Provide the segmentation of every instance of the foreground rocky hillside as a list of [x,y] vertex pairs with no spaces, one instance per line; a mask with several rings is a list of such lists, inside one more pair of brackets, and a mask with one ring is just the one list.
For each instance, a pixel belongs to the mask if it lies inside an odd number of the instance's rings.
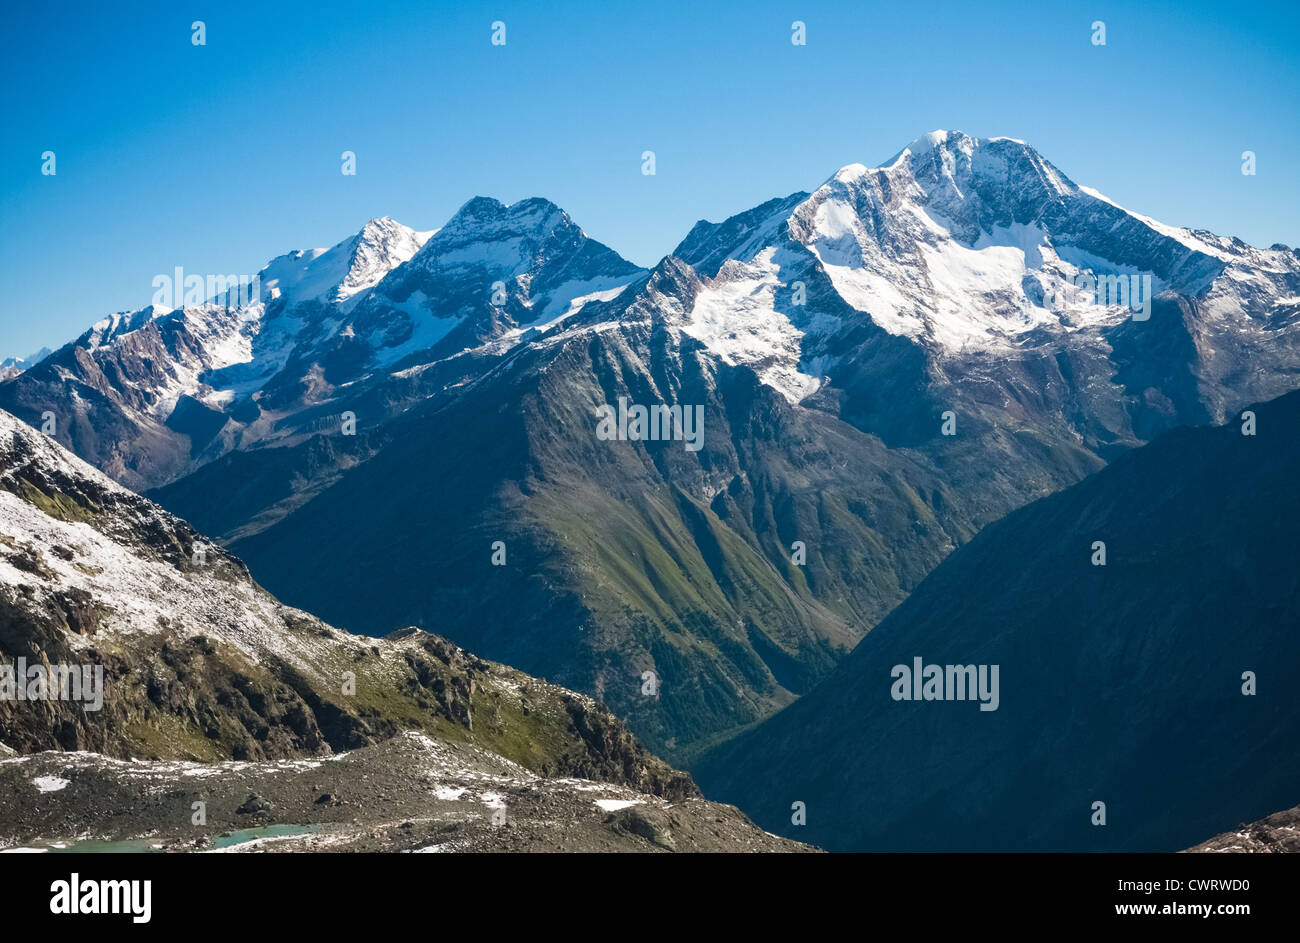
[[239,852],[788,852],[814,849],[761,831],[736,809],[689,796],[663,798],[623,785],[562,776],[545,777],[471,744],[408,732],[369,746],[324,757],[207,764],[174,761],[128,762],[91,754],[42,753],[0,758],[0,851]]
[[541,775],[576,776],[619,783],[671,799],[697,795],[691,780],[646,752],[610,713],[588,698],[471,655],[443,639],[412,628],[378,639],[355,637],[278,602],[251,580],[240,561],[209,545],[185,523],[118,486],[9,414],[0,413],[0,665],[102,667],[102,706],[65,699],[0,699],[0,742],[23,754],[49,750],[89,751],[119,758],[206,761],[318,757],[372,745],[412,729],[448,742],[469,744]]

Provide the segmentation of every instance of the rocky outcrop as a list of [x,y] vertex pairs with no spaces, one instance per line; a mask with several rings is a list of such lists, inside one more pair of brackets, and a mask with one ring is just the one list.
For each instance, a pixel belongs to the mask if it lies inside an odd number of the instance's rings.
[[1224,833],[1186,850],[1189,853],[1300,853],[1300,807],[1295,807],[1269,816],[1263,819],[1240,826],[1236,830]]

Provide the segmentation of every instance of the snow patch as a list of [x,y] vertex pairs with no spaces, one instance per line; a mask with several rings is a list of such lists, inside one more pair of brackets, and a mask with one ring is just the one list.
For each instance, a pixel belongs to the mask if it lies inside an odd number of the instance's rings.
[[596,799],[594,804],[607,813],[643,804],[643,800],[603,799]]

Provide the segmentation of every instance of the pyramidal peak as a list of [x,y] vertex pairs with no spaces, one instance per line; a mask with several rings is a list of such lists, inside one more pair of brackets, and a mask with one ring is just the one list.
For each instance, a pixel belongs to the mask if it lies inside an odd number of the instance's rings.
[[347,273],[337,287],[331,300],[343,302],[378,283],[388,272],[412,258],[437,230],[419,232],[386,216],[369,220],[354,239]]
[[508,282],[526,307],[546,293],[548,304],[559,305],[554,314],[564,313],[566,302],[580,295],[626,286],[628,278],[643,271],[610,249],[587,235],[562,208],[546,198],[532,197],[508,204],[491,197],[477,196],[463,204],[446,224],[429,238],[411,261],[382,282],[375,293],[402,302],[417,290],[426,298],[455,296],[472,305],[481,293],[483,280]]
[[278,257],[261,270],[259,277],[263,298],[267,303],[283,298],[288,305],[315,299],[336,303],[355,304],[361,294],[374,286],[388,273],[414,256],[435,231],[419,232],[387,216],[369,220],[360,231],[331,247],[294,251]]

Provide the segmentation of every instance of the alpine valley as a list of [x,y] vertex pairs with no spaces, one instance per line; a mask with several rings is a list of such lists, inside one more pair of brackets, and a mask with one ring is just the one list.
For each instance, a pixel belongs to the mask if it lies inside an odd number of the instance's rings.
[[[776,198],[717,223],[700,221],[653,270],[641,269],[584,233],[562,209],[539,197],[508,205],[478,196],[432,233],[378,218],[336,246],[281,255],[259,272],[260,297],[244,307],[209,304],[113,314],[35,364],[23,360],[0,385],[0,405],[76,455],[216,540],[275,596],[347,631],[383,638],[379,650],[416,644],[389,634],[408,625],[607,705],[650,750],[688,768],[707,753],[708,779],[775,831],[781,817],[717,764],[753,769],[732,750],[786,748],[782,711],[825,682],[841,686],[863,657],[845,657],[952,553],[1011,512],[1073,486],[1171,429],[1236,422],[1242,409],[1300,389],[1300,253],[1159,223],[1076,183],[1023,141],[936,130],[877,167],[849,164],[813,190]],[[600,419],[628,403],[703,420],[688,449],[680,435],[597,435]],[[1086,279],[1150,283],[1150,304],[1140,319],[1123,297],[1061,306],[1062,289]],[[1188,845],[1238,824],[1195,819],[1196,835],[1153,827],[1145,838]],[[851,731],[859,719],[819,692],[826,730]],[[884,840],[907,822],[885,811],[853,840]],[[1240,809],[1256,816],[1299,801],[1275,790]],[[1013,680],[1003,668],[1003,709],[1013,703]],[[88,633],[101,616],[83,606]]]

